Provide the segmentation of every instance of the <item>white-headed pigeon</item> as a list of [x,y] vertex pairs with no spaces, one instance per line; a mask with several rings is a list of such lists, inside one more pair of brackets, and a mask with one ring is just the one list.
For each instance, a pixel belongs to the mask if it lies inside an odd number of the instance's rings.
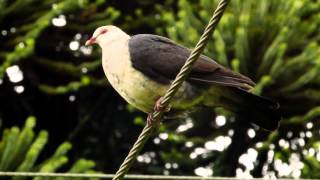
[[[102,61],[103,69],[108,80],[118,93],[129,103],[135,107],[149,114],[154,111],[154,106],[165,93],[192,51],[182,46],[167,38],[150,34],[141,34],[130,36],[119,28],[111,25],[98,27],[92,36],[85,44],[89,45],[97,43],[102,49]],[[266,98],[252,94],[250,91],[255,84],[250,78],[225,68],[206,56],[202,55],[194,65],[188,77],[175,96],[171,106],[171,110],[165,113],[165,116],[172,116],[190,111],[196,107],[202,106],[217,107],[223,107],[243,116],[249,121],[267,130],[273,130],[277,128],[280,120],[279,104]]]

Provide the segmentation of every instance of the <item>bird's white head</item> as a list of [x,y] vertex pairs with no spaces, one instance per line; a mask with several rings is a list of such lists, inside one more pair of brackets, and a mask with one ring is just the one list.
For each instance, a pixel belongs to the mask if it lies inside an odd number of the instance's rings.
[[129,35],[128,35],[119,28],[115,26],[111,25],[106,25],[108,26],[102,26],[96,29],[93,34],[91,38],[88,40],[87,40],[85,44],[86,46],[94,44],[98,44],[101,46],[105,44],[111,44],[113,40],[114,41],[120,38],[127,37],[129,37]]

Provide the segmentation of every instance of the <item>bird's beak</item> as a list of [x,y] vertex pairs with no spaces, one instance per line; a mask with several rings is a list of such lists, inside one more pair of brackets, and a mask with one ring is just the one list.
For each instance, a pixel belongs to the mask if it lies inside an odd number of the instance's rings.
[[85,46],[88,46],[96,43],[96,39],[92,37],[86,41]]

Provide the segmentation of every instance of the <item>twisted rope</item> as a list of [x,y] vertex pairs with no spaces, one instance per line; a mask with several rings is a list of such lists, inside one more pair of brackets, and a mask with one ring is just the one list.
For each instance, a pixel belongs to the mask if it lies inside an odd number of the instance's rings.
[[[193,65],[199,57],[207,44],[208,41],[213,32],[221,18],[230,0],[220,0],[217,8],[214,12],[213,15],[204,31],[199,41],[184,65],[167,91],[162,100],[161,105],[166,109],[173,97],[187,77]],[[152,126],[147,124],[140,135],[122,164],[119,169],[116,173],[113,180],[118,180],[122,179],[127,172],[128,172],[135,160],[141,150],[155,128],[153,128],[157,126]],[[157,124],[163,116],[163,111],[155,111],[153,114],[153,119],[157,122],[154,124]]]

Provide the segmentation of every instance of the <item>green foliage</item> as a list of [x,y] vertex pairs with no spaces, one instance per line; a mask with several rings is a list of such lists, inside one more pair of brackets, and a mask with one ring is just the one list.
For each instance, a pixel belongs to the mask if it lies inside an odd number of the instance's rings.
[[[245,146],[243,152],[238,147],[238,151],[231,161],[239,168],[239,172],[246,170],[245,165],[238,162],[241,154],[249,148],[255,148],[258,152],[260,161],[255,164],[253,169],[249,169],[254,176],[272,176],[272,169],[276,172],[275,176],[286,177],[299,177],[320,177],[315,172],[319,170],[314,164],[317,160],[307,152],[319,154],[319,149],[313,147],[313,143],[318,143],[319,134],[318,130],[319,124],[317,120],[320,115],[319,111],[320,101],[319,97],[320,51],[319,39],[320,19],[320,2],[311,0],[288,0],[284,1],[272,0],[233,0],[230,4],[204,53],[221,64],[252,78],[258,84],[252,92],[279,100],[282,107],[283,120],[277,135],[271,134],[272,138],[255,127],[256,137],[247,142],[239,138],[247,138],[246,136],[232,137],[232,142],[226,151],[214,161],[213,171],[215,175],[235,175],[235,171],[229,170],[232,165],[226,163],[230,157],[229,153],[234,151],[238,141],[244,141],[241,146]],[[169,37],[186,46],[192,48],[200,37],[206,24],[211,16],[213,8],[216,7],[218,1],[210,0],[193,1],[189,0],[179,0],[177,14],[171,10],[162,10],[162,19],[167,22],[167,26],[157,31],[167,33]],[[286,174],[281,174],[280,165],[293,164],[293,159],[307,164]],[[247,132],[246,127],[233,126],[232,120],[219,130],[224,131],[240,132],[239,128],[244,128],[243,132]],[[271,161],[266,159],[273,153],[285,155],[281,161],[277,161],[277,156]],[[210,158],[198,158],[204,160],[217,156],[217,152],[204,153]],[[259,149],[255,144],[262,141],[265,148]],[[262,166],[266,166],[268,170],[262,173]],[[217,134],[210,134],[210,139],[215,138]],[[288,143],[290,147],[283,147]],[[299,155],[301,151],[305,152]],[[272,141],[266,140],[271,138]]]
[[[36,119],[33,117],[29,117],[26,122],[23,128],[13,127],[9,129],[5,129],[3,133],[2,138],[0,142],[0,171],[34,172],[55,172],[62,168],[66,168],[68,161],[67,153],[71,150],[72,146],[69,142],[63,142],[56,150],[54,154],[44,160],[40,161],[39,157],[45,146],[48,142],[48,132],[44,130],[40,131],[38,134],[34,132],[34,128],[36,124]],[[90,173],[95,165],[96,164],[92,161],[84,159],[80,159],[72,164],[70,168],[65,172],[74,173]],[[19,180],[26,179],[25,177],[13,177],[14,180]],[[37,177],[33,179],[37,180],[41,179],[43,178]]]
[[[22,61],[28,61],[49,70],[50,72],[61,73],[71,78],[68,83],[61,84],[57,87],[37,81],[33,81],[41,91],[50,94],[63,94],[76,91],[80,88],[90,85],[95,85],[100,86],[106,83],[105,78],[98,80],[93,76],[86,74],[95,70],[101,66],[100,58],[92,61],[80,63],[76,65],[70,61],[52,61],[51,53],[43,55],[37,49],[40,40],[49,29],[60,30],[63,26],[66,33],[73,32],[74,36],[77,32],[80,36],[78,39],[74,38],[74,42],[79,43],[83,41],[80,34],[89,30],[91,31],[97,27],[108,24],[120,16],[120,12],[111,7],[105,7],[105,0],[97,0],[92,2],[87,0],[69,0],[61,1],[57,0],[49,1],[30,0],[30,1],[15,0],[10,2],[4,1],[0,5],[0,9],[3,9],[0,15],[0,22],[3,44],[0,48],[0,79],[3,79],[5,73],[7,68]],[[69,49],[70,37],[63,39],[56,39],[49,37],[51,40],[40,48],[45,51],[46,47],[58,46],[62,44],[67,44],[57,51],[65,52]],[[82,59],[86,59],[87,54],[83,51],[92,51],[90,48],[85,50],[84,45],[82,45],[74,52],[70,52],[76,55],[70,59],[77,59],[80,54]],[[29,13],[33,14],[26,19],[23,18]],[[9,21],[13,16],[18,21]],[[60,20],[60,25],[54,22]],[[97,51],[93,56],[99,55]],[[74,16],[79,16],[77,21]],[[95,10],[99,8],[99,13]],[[57,55],[56,57],[63,57],[61,56]],[[24,19],[23,21],[18,19]]]

